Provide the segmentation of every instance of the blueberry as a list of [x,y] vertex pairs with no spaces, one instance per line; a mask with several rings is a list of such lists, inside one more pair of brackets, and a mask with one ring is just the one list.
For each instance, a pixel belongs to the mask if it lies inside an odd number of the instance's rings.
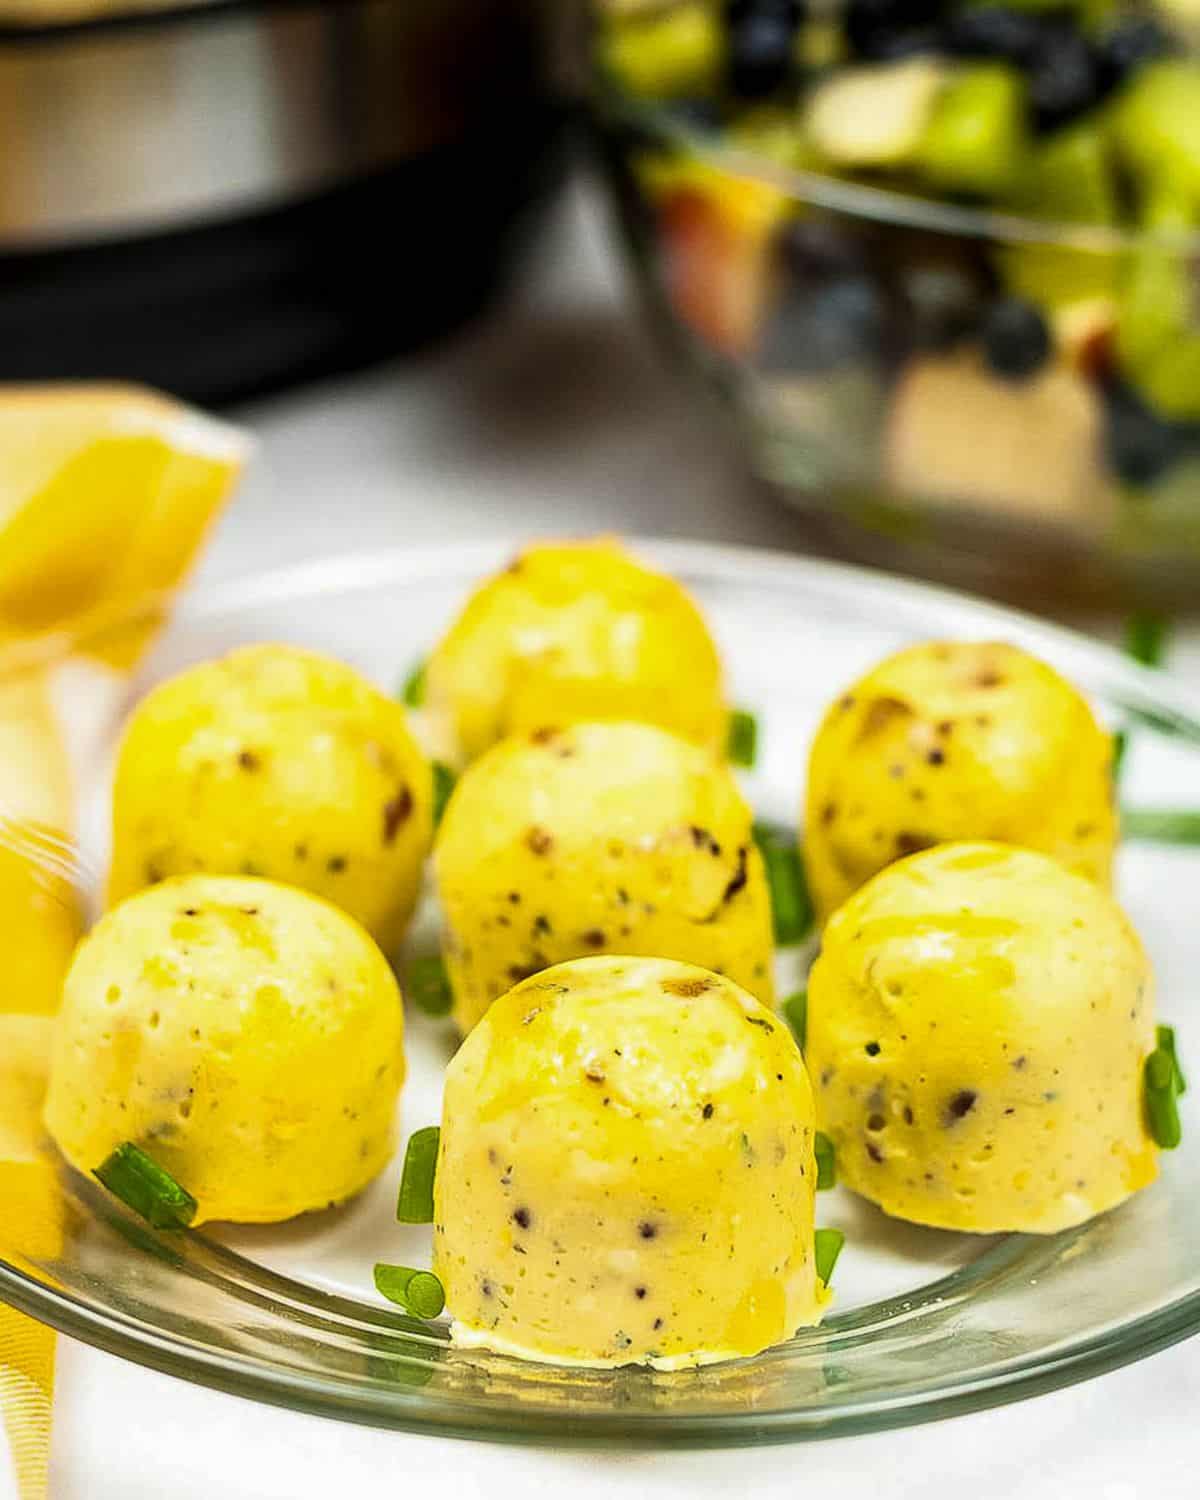
[[847,0],[844,24],[847,38],[855,51],[861,56],[874,59],[896,56],[897,39],[907,33],[920,32],[937,24],[943,7],[940,0]]
[[948,51],[957,55],[1000,59],[1024,67],[1035,59],[1046,30],[1044,19],[1030,12],[999,6],[986,6],[957,13],[948,21],[945,31],[945,46]]
[[1021,379],[1032,375],[1045,363],[1051,351],[1051,336],[1045,320],[1035,305],[1020,298],[1010,297],[995,302],[984,314],[981,330],[984,353],[988,364],[995,374],[1011,379]]
[[795,25],[789,14],[780,9],[755,9],[731,24],[728,40],[728,78],[731,91],[741,99],[760,99],[775,93],[789,78],[792,68]]
[[874,280],[858,275],[844,275],[815,290],[797,289],[781,303],[766,332],[760,353],[765,369],[817,375],[850,364],[881,362],[886,357],[890,340],[891,318],[887,294]]
[[1118,23],[1100,41],[1100,64],[1105,87],[1116,88],[1145,63],[1170,54],[1176,49],[1171,35],[1159,22],[1149,17],[1127,19]]
[[1065,124],[1097,103],[1103,94],[1104,86],[1100,57],[1096,48],[1079,32],[1067,25],[1044,29],[1042,44],[1028,67],[1029,100],[1038,128],[1042,130],[1053,130]]
[[1122,480],[1135,486],[1150,485],[1183,454],[1187,437],[1175,426],[1157,417],[1129,387],[1113,384],[1105,389],[1106,449],[1113,468]]

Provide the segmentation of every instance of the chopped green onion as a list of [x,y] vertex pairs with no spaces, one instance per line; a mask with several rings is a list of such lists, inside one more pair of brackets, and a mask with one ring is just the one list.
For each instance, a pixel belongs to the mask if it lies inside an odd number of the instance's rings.
[[1125,839],[1164,844],[1187,845],[1200,844],[1200,811],[1157,808],[1122,808],[1120,821],[1121,831]]
[[728,723],[726,750],[727,759],[734,765],[750,769],[756,764],[758,741],[758,722],[754,714],[744,710],[736,709],[730,711]]
[[407,978],[407,993],[419,1010],[431,1016],[444,1016],[452,1010],[453,996],[444,963],[439,955],[413,958],[408,965]]
[[1129,731],[1125,729],[1119,729],[1112,734],[1112,749],[1111,776],[1114,784],[1119,784],[1129,745]]
[[834,1269],[844,1244],[845,1237],[842,1231],[832,1228],[819,1228],[814,1233],[814,1248],[816,1271],[819,1278],[828,1286]]
[[1174,1065],[1176,1091],[1178,1096],[1186,1094],[1188,1086],[1177,1053],[1175,1034],[1174,1028],[1167,1025],[1159,1025],[1156,1030],[1157,1048],[1170,1052]]
[[1125,636],[1125,651],[1133,659],[1149,667],[1160,667],[1164,660],[1169,642],[1170,628],[1169,622],[1161,616],[1154,613],[1147,612],[1132,615],[1127,622]]
[[1159,1046],[1147,1059],[1144,1068],[1144,1096],[1147,1124],[1153,1138],[1161,1149],[1174,1149],[1181,1143],[1182,1131],[1177,1107],[1178,1083],[1175,1060],[1171,1052]]
[[789,830],[763,824],[755,824],[753,832],[764,862],[770,892],[775,942],[781,946],[797,945],[807,936],[813,924],[813,911],[797,843]]
[[126,1142],[116,1148],[94,1172],[98,1180],[112,1193],[156,1228],[183,1228],[192,1222],[197,1210],[197,1201],[169,1173],[133,1143]]
[[432,1272],[384,1263],[376,1263],[374,1270],[374,1282],[377,1290],[389,1300],[401,1306],[415,1317],[429,1319],[437,1317],[445,1307],[444,1290],[440,1281]]
[[433,1191],[440,1137],[440,1128],[436,1126],[429,1126],[412,1133],[407,1144],[397,1204],[397,1218],[398,1222],[415,1224],[432,1222],[434,1215]]
[[[1132,616],[1127,622],[1125,636],[1125,651],[1131,658],[1149,667],[1160,667],[1164,660],[1169,640],[1170,626],[1163,617],[1150,613],[1143,613]],[[1119,783],[1128,748],[1129,731],[1121,728],[1113,736],[1112,780],[1115,786]],[[1172,724],[1155,723],[1153,715],[1143,715],[1135,712],[1135,717],[1163,732],[1175,732]],[[1170,842],[1192,842],[1187,840],[1164,840]]]
[[806,989],[801,989],[786,998],[782,1003],[782,1010],[798,1045],[803,1052],[806,1044],[808,998]]
[[816,1189],[820,1191],[831,1189],[836,1185],[836,1161],[834,1144],[824,1132],[816,1131],[814,1141],[814,1148],[817,1172]]
[[401,699],[409,707],[418,708],[424,704],[426,693],[426,663],[422,660],[415,665],[403,683],[401,689]]
[[456,783],[456,773],[442,761],[434,760],[432,764],[432,813],[433,825],[435,829],[439,826],[448,801]]

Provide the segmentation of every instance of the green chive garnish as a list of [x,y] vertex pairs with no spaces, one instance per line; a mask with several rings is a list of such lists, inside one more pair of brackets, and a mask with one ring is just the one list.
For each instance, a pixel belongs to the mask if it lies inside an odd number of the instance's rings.
[[816,1187],[818,1191],[832,1189],[836,1183],[836,1162],[834,1144],[824,1132],[816,1131],[814,1141],[814,1148],[817,1172]]
[[1122,808],[1120,820],[1121,833],[1126,839],[1165,844],[1186,845],[1200,844],[1200,811],[1150,808]]
[[444,963],[439,955],[413,958],[408,965],[406,992],[418,1009],[431,1016],[444,1016],[452,1010],[453,996]]
[[782,1011],[802,1052],[806,1046],[808,996],[806,989],[801,989],[786,998],[782,1003]]
[[[1124,650],[1131,658],[1149,667],[1160,667],[1164,661],[1169,639],[1169,624],[1162,616],[1142,612],[1131,617],[1126,625]],[[1112,776],[1114,784],[1118,785],[1128,748],[1129,731],[1121,728],[1113,736]],[[1136,714],[1139,719],[1153,725],[1153,716]],[[1191,840],[1166,840],[1177,842],[1191,842]],[[1165,732],[1172,732],[1169,723]]]
[[1169,1052],[1173,1061],[1177,1096],[1183,1096],[1187,1091],[1188,1085],[1178,1058],[1174,1028],[1167,1025],[1159,1025],[1156,1030],[1157,1047]]
[[384,1297],[402,1307],[416,1317],[424,1319],[436,1318],[445,1307],[445,1295],[441,1282],[432,1272],[384,1263],[376,1263],[374,1270],[374,1281],[376,1288]]
[[402,701],[409,707],[418,708],[424,703],[426,694],[426,665],[425,661],[420,661],[413,668],[402,684],[401,693]]
[[832,1228],[819,1228],[814,1233],[814,1248],[816,1271],[819,1278],[828,1286],[834,1269],[844,1244],[845,1237],[842,1231]]
[[1144,1069],[1144,1096],[1147,1124],[1153,1138],[1161,1149],[1174,1149],[1180,1144],[1182,1133],[1177,1104],[1179,1090],[1176,1062],[1171,1052],[1160,1046],[1147,1058]]
[[1125,636],[1125,651],[1133,659],[1149,667],[1160,667],[1164,660],[1169,642],[1170,628],[1169,622],[1157,614],[1147,612],[1133,615],[1127,622]]
[[758,723],[755,715],[745,710],[735,709],[730,712],[727,731],[726,756],[731,764],[746,768],[751,768],[756,764],[758,741]]
[[753,834],[764,861],[770,892],[775,942],[780,946],[798,945],[807,935],[813,924],[813,912],[798,848],[794,837],[789,830],[765,824],[755,824]]
[[456,783],[456,774],[449,766],[435,759],[432,763],[432,814],[434,829],[439,826],[448,801]]
[[1114,784],[1119,784],[1129,744],[1129,731],[1125,729],[1119,729],[1112,734],[1112,751],[1111,774]]
[[126,1142],[116,1148],[94,1172],[98,1180],[113,1194],[153,1226],[159,1228],[183,1228],[192,1222],[197,1210],[197,1201],[169,1173],[133,1143]]
[[397,1204],[397,1218],[398,1222],[415,1224],[432,1222],[434,1215],[433,1191],[440,1137],[439,1126],[429,1126],[412,1133],[407,1144]]

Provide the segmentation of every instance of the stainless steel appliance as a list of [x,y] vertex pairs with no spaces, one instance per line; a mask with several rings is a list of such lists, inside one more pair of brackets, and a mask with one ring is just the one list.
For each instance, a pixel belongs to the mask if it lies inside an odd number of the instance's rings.
[[553,174],[565,111],[553,80],[554,0],[265,0],[70,16],[27,0],[0,25],[0,379],[111,376],[148,380],[199,401],[225,400],[371,358],[429,338],[480,305]]

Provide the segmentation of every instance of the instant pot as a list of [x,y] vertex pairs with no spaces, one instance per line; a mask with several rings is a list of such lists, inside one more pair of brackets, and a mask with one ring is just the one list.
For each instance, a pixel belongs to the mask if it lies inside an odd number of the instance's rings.
[[553,0],[273,0],[98,12],[53,0],[0,5],[0,379],[113,377],[146,381],[196,401],[219,402],[354,365],[425,341],[477,310],[496,282],[557,173],[567,110],[556,80],[555,32],[564,15]]

